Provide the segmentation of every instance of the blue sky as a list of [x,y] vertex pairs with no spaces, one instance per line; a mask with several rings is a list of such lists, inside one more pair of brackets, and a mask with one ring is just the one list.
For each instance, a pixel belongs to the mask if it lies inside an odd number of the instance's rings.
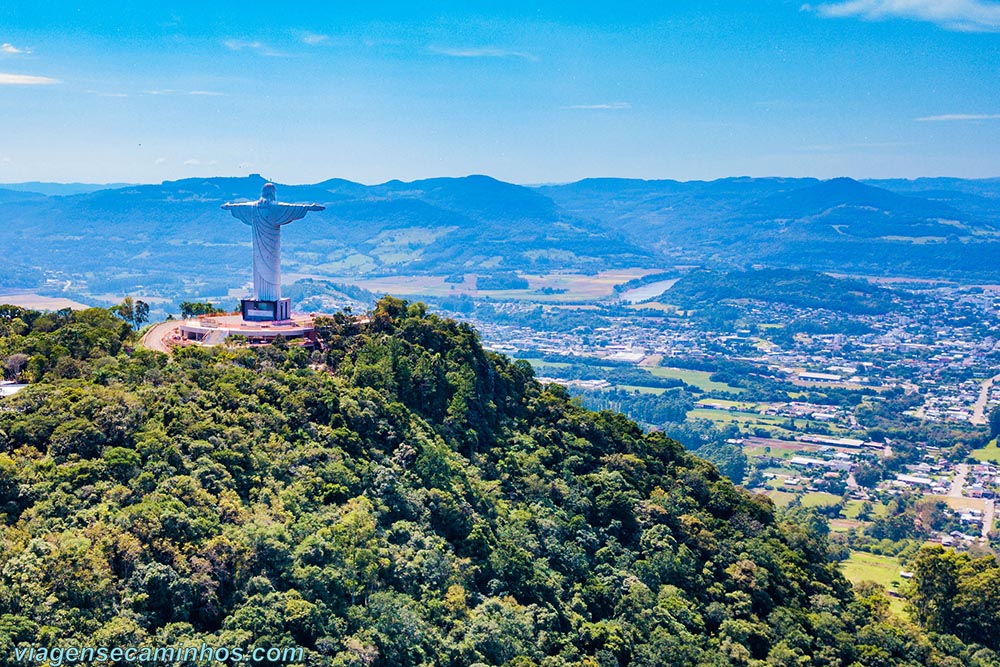
[[155,182],[192,176],[261,174],[282,182],[314,182],[335,176],[365,182],[482,173],[518,183],[564,182],[591,176],[692,179],[742,175],[913,177],[924,175],[1000,177],[1000,2],[981,0],[868,0],[716,2],[491,2],[385,3],[301,2],[287,8],[252,2],[44,2],[7,0],[0,5],[0,183],[31,180]]

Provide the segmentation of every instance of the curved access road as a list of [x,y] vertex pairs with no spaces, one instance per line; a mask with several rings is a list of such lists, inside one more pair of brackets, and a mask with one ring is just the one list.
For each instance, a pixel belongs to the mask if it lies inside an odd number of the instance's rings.
[[140,346],[152,350],[167,353],[171,351],[163,341],[168,339],[173,331],[178,330],[181,325],[181,320],[170,320],[156,324],[145,333],[140,341]]

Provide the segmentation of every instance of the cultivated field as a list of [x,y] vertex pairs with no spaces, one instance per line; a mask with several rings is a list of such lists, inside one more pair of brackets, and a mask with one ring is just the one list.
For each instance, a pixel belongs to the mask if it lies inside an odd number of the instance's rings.
[[89,308],[90,306],[66,298],[48,297],[36,294],[30,293],[28,294],[0,294],[0,304],[5,304],[14,305],[33,310],[52,311],[68,308],[79,310]]

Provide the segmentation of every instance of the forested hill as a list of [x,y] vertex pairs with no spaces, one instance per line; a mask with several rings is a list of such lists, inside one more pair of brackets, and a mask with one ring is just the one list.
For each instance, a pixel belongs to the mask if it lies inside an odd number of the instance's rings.
[[496,665],[512,667],[702,665],[997,665],[993,651],[888,619],[886,599],[872,588],[857,596],[828,560],[822,524],[779,520],[769,500],[751,495],[659,433],[645,433],[619,414],[586,412],[556,386],[540,387],[527,364],[483,351],[472,329],[387,296],[364,324],[342,315],[320,321],[325,351],[312,354],[298,347],[184,349],[169,356],[132,348],[133,333],[104,309],[46,315],[0,307],[0,358],[11,359],[31,386],[0,405],[0,662],[20,644],[303,646],[307,664],[379,667]]

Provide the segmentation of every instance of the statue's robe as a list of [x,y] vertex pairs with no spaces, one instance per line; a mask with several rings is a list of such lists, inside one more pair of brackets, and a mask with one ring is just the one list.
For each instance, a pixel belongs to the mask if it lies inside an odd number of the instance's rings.
[[255,202],[235,204],[227,206],[234,217],[252,227],[254,300],[277,301],[281,299],[280,271],[280,227],[293,221],[303,218],[310,209],[309,205],[296,205],[262,199]]

